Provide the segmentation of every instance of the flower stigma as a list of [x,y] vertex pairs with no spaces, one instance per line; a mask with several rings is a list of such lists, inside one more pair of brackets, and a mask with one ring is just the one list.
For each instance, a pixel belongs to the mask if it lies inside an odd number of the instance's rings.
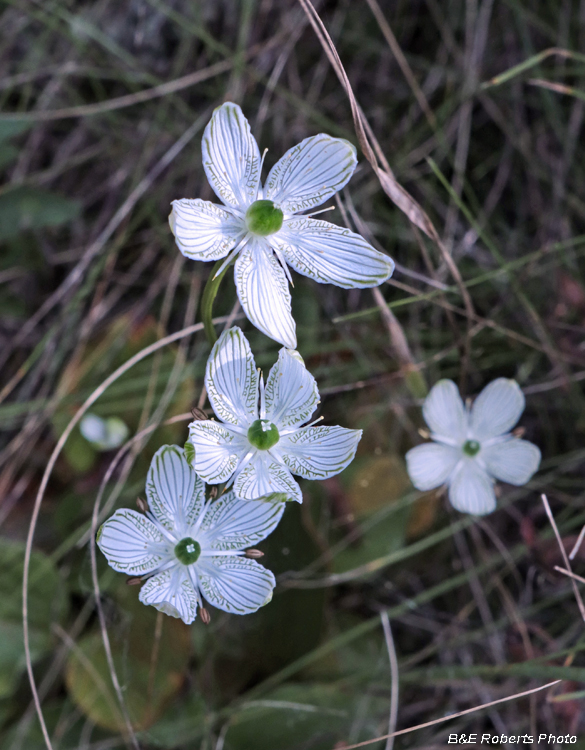
[[275,425],[267,420],[259,419],[253,422],[248,430],[247,436],[249,441],[252,446],[260,450],[267,450],[274,446],[280,439],[279,431]]
[[464,444],[462,449],[464,453],[468,456],[472,457],[476,456],[480,449],[480,443],[475,440],[467,440]]
[[249,231],[260,236],[267,236],[276,233],[281,229],[283,222],[283,214],[282,210],[276,207],[273,201],[267,200],[257,200],[251,204],[246,213],[246,223]]
[[187,536],[177,543],[174,549],[175,557],[184,565],[190,565],[194,563],[199,559],[201,552],[201,547],[198,542]]

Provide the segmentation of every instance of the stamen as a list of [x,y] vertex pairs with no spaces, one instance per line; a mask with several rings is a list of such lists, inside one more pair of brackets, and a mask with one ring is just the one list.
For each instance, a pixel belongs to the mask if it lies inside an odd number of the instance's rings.
[[176,537],[164,527],[152,513],[150,509],[146,514],[148,518],[152,521],[157,528],[166,539],[175,545],[178,541]]
[[244,554],[246,558],[254,559],[258,559],[264,556],[264,553],[260,550],[252,548],[250,548],[245,550]]
[[313,426],[324,419],[324,416],[320,416],[320,417],[316,419],[312,422],[307,425],[306,425],[302,428],[309,427]]
[[288,266],[279,248],[271,246],[290,284],[294,289],[294,283],[291,276]]
[[244,237],[238,242],[234,248],[229,254],[216,273],[213,278],[214,279],[221,274],[236,256],[243,248],[248,240],[248,236],[244,234]]
[[265,397],[265,389],[263,376],[259,367],[258,369],[260,373],[260,419],[262,420],[266,418]]
[[208,549],[201,552],[201,558],[213,557],[222,556],[240,556],[244,554],[241,550],[222,550]]
[[261,175],[265,157],[268,151],[268,148],[265,148],[261,158],[261,163],[259,169],[258,177],[258,181],[256,193],[256,200],[263,198],[263,191],[261,188]]
[[195,523],[191,528],[190,531],[191,534],[195,535],[201,526],[202,523],[211,503],[211,499],[205,502],[204,502],[202,510]]
[[231,478],[226,485],[226,489],[232,486],[247,463],[252,459],[255,452],[251,451],[243,457],[240,461],[233,474]]
[[307,214],[303,214],[300,216],[308,217],[312,217],[325,212],[330,211],[335,209],[335,206],[329,206],[331,207],[324,208],[318,211]]

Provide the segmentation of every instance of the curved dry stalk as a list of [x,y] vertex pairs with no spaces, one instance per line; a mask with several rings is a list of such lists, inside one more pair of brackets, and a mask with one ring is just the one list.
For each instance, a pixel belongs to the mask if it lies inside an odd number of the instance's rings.
[[533,689],[502,698],[468,709],[405,729],[381,736],[352,745],[344,746],[344,750],[352,750],[376,743],[382,740],[412,732],[424,728],[435,725],[502,703],[528,696],[559,684],[563,680],[556,680]]
[[[35,501],[28,532],[25,551],[22,592],[23,600],[23,623],[25,656],[27,669],[31,690],[44,739],[48,750],[53,750],[41,706],[36,686],[32,665],[28,619],[28,588],[33,540],[42,502],[48,482],[56,462],[68,438],[75,427],[89,409],[114,382],[141,360],[163,347],[203,329],[203,324],[197,323],[168,336],[143,349],[118,368],[89,396],[70,421],[61,436],[50,457],[44,472]],[[117,685],[118,698],[123,698],[119,685]],[[217,322],[224,322],[227,318],[221,317]],[[134,746],[139,747],[134,735]],[[131,737],[135,734],[130,726]]]
[[[94,258],[100,253],[104,246],[122,222],[130,213],[140,198],[149,190],[153,183],[163,171],[178,155],[206,123],[211,109],[207,108],[201,115],[166,152],[157,162],[147,175],[142,179],[117,211],[97,238],[86,251],[77,265],[60,285],[22,327],[18,334],[2,353],[0,360],[0,369],[8,359],[15,347],[19,345],[52,308],[59,303],[74,286],[81,281],[85,272]],[[21,368],[9,382],[0,393],[0,403],[11,392],[25,374],[27,370]]]
[[585,606],[575,581],[575,577],[572,571],[570,562],[564,547],[561,536],[555,521],[546,495],[542,493],[541,497],[548,517],[552,527],[566,568],[563,572],[571,578],[571,582],[576,601],[583,621],[585,622]]
[[394,733],[396,728],[398,713],[399,685],[399,672],[397,656],[394,641],[387,611],[385,609],[380,615],[384,633],[389,659],[391,675],[391,695],[389,721],[388,726],[389,734],[387,741],[385,750],[393,750],[394,740]]
[[470,332],[475,314],[473,303],[456,264],[441,239],[431,219],[420,205],[396,179],[375,136],[369,123],[356,99],[347,74],[333,42],[317,12],[309,0],[299,0],[324,50],[348,97],[357,138],[364,155],[372,167],[385,193],[406,216],[412,224],[423,232],[435,243],[457,286],[463,299],[467,318],[467,336],[463,358],[462,373],[466,373],[470,358]]

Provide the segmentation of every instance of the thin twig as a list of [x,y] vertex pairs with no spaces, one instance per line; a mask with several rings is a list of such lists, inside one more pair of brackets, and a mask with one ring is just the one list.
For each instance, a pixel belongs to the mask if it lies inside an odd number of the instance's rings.
[[[31,689],[47,750],[53,750],[46,725],[37,690],[32,664],[28,615],[28,588],[33,540],[41,506],[50,476],[64,445],[75,427],[89,409],[112,384],[136,364],[159,349],[203,329],[203,324],[197,323],[168,336],[143,349],[118,368],[97,388],[90,395],[72,418],[62,434],[49,459],[36,496],[27,537],[24,562],[22,594],[23,598],[23,629],[26,665]],[[113,683],[122,706],[124,704],[122,691],[116,677]],[[135,749],[139,747],[128,718],[129,733],[134,737]],[[93,545],[93,555],[95,558],[95,546]],[[218,320],[224,321],[225,317]]]
[[390,665],[391,679],[391,692],[389,721],[388,725],[389,733],[385,750],[393,750],[394,740],[394,733],[396,729],[398,710],[399,688],[399,672],[397,656],[387,611],[385,610],[380,613]]
[[344,746],[343,750],[353,750],[379,742],[392,736],[394,737],[405,734],[424,728],[435,725],[488,708],[495,705],[518,699],[549,688],[562,682],[562,680],[556,680],[542,686],[493,701],[443,717],[411,727],[355,744],[347,746]]
[[[547,499],[546,495],[542,493],[541,497],[548,517],[554,532],[565,565],[566,571],[572,572],[570,562],[568,558],[559,532]],[[580,593],[573,577],[571,577],[571,582],[580,613],[583,620],[585,623],[585,606],[581,597]]]

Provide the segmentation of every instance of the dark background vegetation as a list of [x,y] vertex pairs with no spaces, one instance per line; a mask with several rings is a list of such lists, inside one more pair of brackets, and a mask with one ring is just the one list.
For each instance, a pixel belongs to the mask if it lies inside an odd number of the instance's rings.
[[[133,747],[226,750],[330,750],[387,733],[395,680],[399,730],[561,678],[551,690],[396,738],[394,748],[440,748],[452,732],[584,734],[584,628],[569,581],[553,569],[563,561],[538,495],[547,492],[567,550],[584,524],[585,353],[585,163],[583,155],[585,4],[582,0],[379,0],[387,36],[365,0],[318,3],[357,97],[397,178],[429,213],[472,298],[472,318],[440,251],[390,202],[364,157],[340,199],[346,217],[400,264],[392,280],[380,289],[396,321],[382,316],[370,290],[348,292],[295,276],[293,310],[298,326],[298,348],[319,383],[326,422],[365,429],[357,459],[343,475],[325,483],[304,483],[305,504],[288,508],[280,528],[261,546],[279,581],[273,602],[255,615],[240,618],[212,610],[211,624],[184,625],[137,603],[137,590],[96,558],[100,600],[118,677],[137,739],[127,736],[105,655],[87,541],[97,493],[104,516],[118,505],[134,506],[153,452],[164,442],[184,443],[189,410],[199,399],[208,347],[202,332],[182,339],[134,365],[99,397],[91,411],[103,417],[117,416],[145,438],[133,442],[107,477],[115,452],[98,452],[74,428],[50,475],[34,536],[28,602],[34,674],[53,749]],[[211,266],[184,260],[175,246],[167,222],[171,199],[186,197],[214,198],[201,168],[200,139],[213,108],[228,99],[241,104],[270,166],[298,140],[322,131],[356,141],[348,99],[300,6],[292,0],[69,0],[3,0],[0,4],[0,361],[2,365],[0,497],[0,747],[7,750],[44,748],[25,669],[20,598],[25,540],[43,471],[61,433],[82,403],[116,368],[146,346],[199,320],[198,303]],[[421,381],[411,373],[419,371],[429,387],[441,377],[454,378],[471,397],[496,376],[515,377],[527,394],[526,436],[543,449],[542,469],[525,488],[502,487],[498,512],[482,520],[454,513],[441,493],[415,494],[404,471],[403,453],[419,441]],[[267,370],[279,348],[239,316],[260,365]],[[235,300],[233,281],[226,278],[216,304],[217,315],[229,315]],[[384,635],[382,611],[388,614],[398,662],[391,677],[392,642]],[[575,572],[585,573],[585,548],[575,559]],[[408,346],[398,347],[397,324]],[[199,71],[199,82],[179,79]],[[343,223],[339,208],[327,218]]]

